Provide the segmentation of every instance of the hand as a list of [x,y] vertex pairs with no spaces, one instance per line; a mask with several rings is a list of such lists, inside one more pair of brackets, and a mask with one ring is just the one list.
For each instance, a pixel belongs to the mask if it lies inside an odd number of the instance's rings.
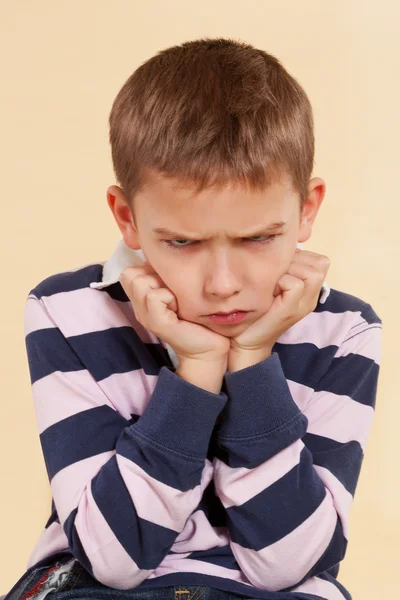
[[231,338],[231,347],[228,358],[232,355],[254,351],[258,353],[271,351],[275,343],[281,335],[293,325],[315,309],[318,303],[319,293],[330,265],[330,260],[326,256],[297,248],[288,271],[279,280],[274,291],[275,300],[268,311],[238,336]]
[[180,359],[188,358],[195,359],[227,365],[228,356],[230,345],[230,339],[212,331],[204,326],[180,319],[177,317],[178,306],[176,298],[147,260],[143,265],[127,267],[121,274],[120,282],[125,292],[133,304],[136,318],[145,328],[168,343],[174,350]]

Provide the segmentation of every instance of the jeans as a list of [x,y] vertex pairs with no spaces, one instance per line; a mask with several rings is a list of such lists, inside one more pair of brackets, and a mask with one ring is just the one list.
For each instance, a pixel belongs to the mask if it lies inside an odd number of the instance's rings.
[[[122,590],[108,587],[93,578],[75,558],[70,555],[61,555],[57,554],[40,562],[26,571],[9,592],[5,595],[4,600],[64,600],[76,599],[83,600],[259,600],[255,598],[203,585],[174,585],[155,588]],[[295,600],[317,598],[317,596],[299,593],[279,593],[270,592],[270,598],[282,600]]]
[[47,596],[47,600],[67,600],[72,599],[89,600],[234,600],[238,599],[247,600],[244,596],[235,594],[206,586],[191,585],[168,586],[143,590],[132,589],[128,590],[119,590],[103,585],[91,576],[76,559],[70,557],[66,559],[57,561],[52,565],[37,566],[28,570],[5,596],[3,600],[41,600]]

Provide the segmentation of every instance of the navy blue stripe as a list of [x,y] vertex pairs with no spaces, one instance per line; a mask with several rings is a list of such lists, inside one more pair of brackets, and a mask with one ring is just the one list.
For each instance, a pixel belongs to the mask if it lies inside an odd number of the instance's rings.
[[203,492],[202,498],[196,510],[202,510],[206,517],[212,527],[227,527],[226,511],[220,499],[216,493],[214,478],[210,482]]
[[312,388],[315,392],[328,391],[336,394],[349,396],[357,402],[374,407],[379,369],[379,365],[369,358],[358,354],[351,353],[347,355],[335,358],[334,357],[338,349],[336,345],[319,348],[310,343],[296,344],[281,344],[277,342],[273,348],[273,352],[278,352],[285,378]]
[[204,466],[204,461],[197,459],[190,460],[182,455],[148,440],[137,431],[136,424],[131,425],[124,417],[107,405],[104,405],[76,413],[50,426],[40,434],[40,439],[50,482],[56,473],[76,462],[116,449],[118,453],[135,463],[153,478],[181,491],[185,491],[199,484]]
[[361,314],[361,318],[367,322],[367,323],[372,324],[374,323],[382,325],[383,323],[381,318],[379,317],[370,304],[366,304],[362,307]]
[[25,341],[31,380],[32,384],[44,377],[56,371],[68,372],[75,371],[82,371],[84,368],[79,358],[70,349],[64,337],[58,328],[47,328],[31,332],[25,337]]
[[346,395],[350,397],[355,401],[367,406],[375,408],[377,389],[377,385],[380,366],[371,359],[358,354],[350,354],[334,359],[333,360],[328,372],[322,377],[314,391],[327,391],[339,395]]
[[68,342],[93,376],[97,382],[117,373],[124,373],[142,368],[149,375],[159,375],[160,366],[165,365],[165,349],[158,343],[143,343],[134,327],[128,326],[116,327],[103,330],[70,337],[67,338]]
[[319,435],[308,433],[301,439],[312,453],[314,465],[318,465],[327,469],[339,480],[348,492],[354,496],[361,469],[363,457],[363,453],[361,445],[357,441],[341,442]]
[[[99,263],[95,263],[74,271],[68,271],[51,275],[43,280],[30,290],[29,294],[33,294],[39,299],[61,293],[79,290],[85,288],[90,288],[90,283],[102,281],[103,266]],[[119,281],[94,291],[109,295],[114,300],[124,302],[130,302],[129,298],[126,294],[120,282]]]
[[183,491],[187,491],[200,484],[205,461],[196,459],[191,460],[177,452],[175,452],[145,438],[137,430],[135,424],[131,428],[124,430],[117,441],[116,448],[117,454],[123,456],[136,464],[154,479],[171,487],[177,490]]
[[140,569],[153,569],[157,567],[167,554],[179,533],[175,531],[143,519],[138,516],[135,506],[123,481],[114,455],[92,480],[91,485],[92,493],[95,501],[102,514],[119,541],[129,555],[133,559]]
[[242,570],[233,553],[230,545],[224,545],[226,546],[212,548],[202,551],[192,551],[187,558],[197,560],[201,560],[202,562],[212,564],[224,568],[238,571]]
[[94,577],[93,570],[91,563],[84,549],[82,544],[78,533],[75,526],[75,521],[78,509],[79,508],[73,509],[64,523],[63,529],[68,540],[69,547],[72,550],[73,554],[89,573]]
[[117,440],[124,428],[129,425],[125,418],[107,405],[103,405],[74,414],[50,426],[39,435],[46,464],[49,480],[62,469],[78,461],[115,449]]
[[239,506],[233,506],[226,509],[230,536],[233,541],[246,548],[260,550],[276,542],[289,534],[309,518],[325,499],[326,490],[321,480],[313,467],[312,456],[307,448],[303,448],[300,457],[300,463],[294,467],[282,477],[251,499]]
[[382,321],[370,304],[360,298],[342,291],[331,288],[330,293],[324,304],[318,303],[314,311],[317,313],[330,312],[336,314],[347,312],[359,313],[359,322],[365,321],[368,323],[378,323],[382,324]]
[[102,277],[103,266],[99,263],[94,263],[73,271],[67,271],[60,273],[56,273],[47,277],[30,290],[29,294],[33,294],[39,299],[59,293],[63,293],[71,291],[75,291],[89,286],[90,283],[95,281],[100,282]]
[[46,328],[33,331],[27,335],[25,339],[32,385],[38,380],[56,371],[68,372],[73,371],[79,371],[87,368],[92,376],[97,382],[117,373],[124,373],[143,368],[147,375],[158,375],[161,367],[172,365],[165,349],[158,343],[143,343],[134,329],[128,325],[69,337],[65,338],[58,328]]
[[334,356],[339,348],[335,344],[320,348],[309,342],[294,344],[284,344],[276,342],[272,348],[272,352],[278,352],[285,378],[309,387],[315,389],[319,381],[329,368]]
[[252,469],[262,464],[299,439],[305,434],[307,427],[308,421],[306,416],[299,412],[298,416],[293,417],[290,422],[283,425],[274,432],[268,432],[262,435],[252,437],[240,438],[226,437],[222,436],[218,438],[218,446],[215,451],[215,456],[220,460],[232,468],[243,468]]

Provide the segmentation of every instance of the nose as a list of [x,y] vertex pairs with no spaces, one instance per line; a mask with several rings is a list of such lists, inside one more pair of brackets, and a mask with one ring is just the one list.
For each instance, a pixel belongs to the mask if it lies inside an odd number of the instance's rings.
[[228,298],[240,291],[242,287],[240,269],[237,264],[236,265],[228,265],[227,260],[224,261],[214,262],[208,267],[204,283],[205,293],[210,296],[214,295],[223,298]]

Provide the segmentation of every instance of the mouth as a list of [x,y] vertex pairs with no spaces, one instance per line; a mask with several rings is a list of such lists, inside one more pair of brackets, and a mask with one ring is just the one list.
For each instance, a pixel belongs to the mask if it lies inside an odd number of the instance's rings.
[[207,316],[209,320],[215,324],[225,325],[234,324],[238,323],[245,319],[249,313],[249,311],[234,311],[230,313],[215,313]]
[[226,316],[231,315],[235,313],[242,312],[248,312],[241,309],[235,309],[229,312],[223,312],[211,313],[204,316]]

